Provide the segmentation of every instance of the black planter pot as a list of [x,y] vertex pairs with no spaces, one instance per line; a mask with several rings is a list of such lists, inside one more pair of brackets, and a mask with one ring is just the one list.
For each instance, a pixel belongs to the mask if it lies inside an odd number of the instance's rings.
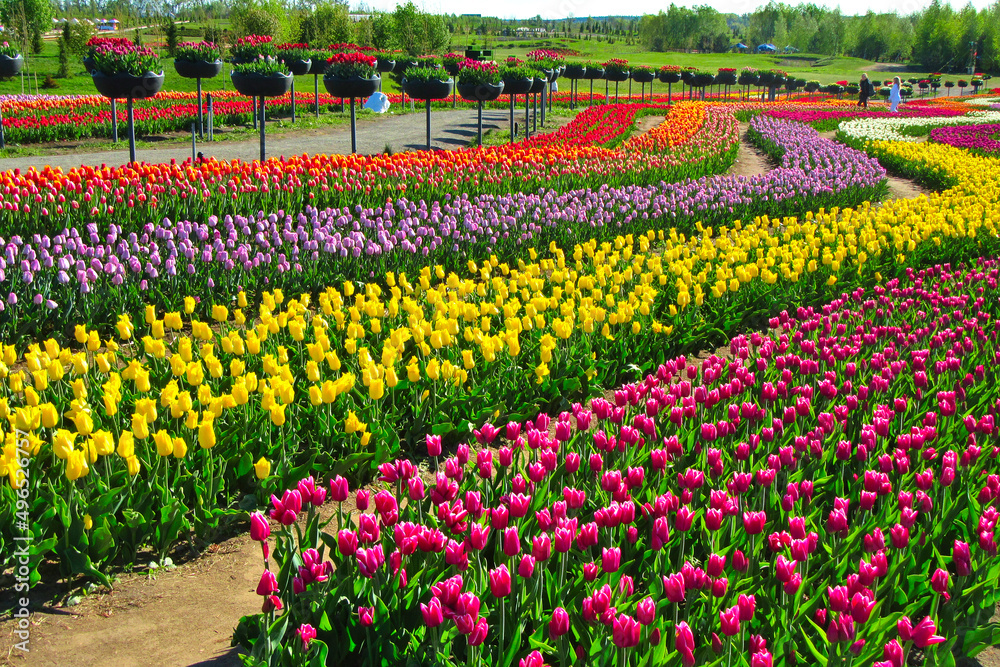
[[546,80],[550,82],[554,80],[553,76],[557,76],[558,69],[540,69],[539,72],[544,76]]
[[85,57],[82,62],[87,72],[90,73],[96,69],[96,64],[93,59],[89,57]]
[[410,68],[417,67],[418,65],[417,61],[411,60],[395,60],[395,66],[393,70],[394,73],[402,74],[406,70]]
[[452,64],[445,64],[444,67],[445,70],[450,76],[455,77],[458,75],[460,69],[458,63]]
[[658,73],[658,78],[660,82],[668,84],[672,84],[677,83],[681,80],[681,76],[679,72],[662,72],[662,71]]
[[175,59],[173,64],[178,75],[184,78],[195,79],[206,79],[213,78],[221,73],[224,63],[221,59],[213,61],[203,61],[205,60],[194,61]]
[[503,79],[503,94],[510,95],[523,95],[530,92],[534,82],[534,78],[527,78],[523,79]]
[[396,61],[387,59],[383,60],[379,59],[376,63],[376,70],[381,73],[389,73],[393,72],[396,65]]
[[554,68],[556,69],[546,71],[548,78],[548,82],[553,82],[557,80],[561,74],[561,68]]
[[586,67],[585,78],[589,80],[599,80],[604,78],[606,72],[604,68],[596,67]]
[[326,59],[318,58],[312,58],[308,74],[315,75],[323,75],[327,70],[329,64]]
[[570,64],[565,67],[564,76],[569,79],[574,80],[582,79],[586,78],[587,70],[588,69],[585,65],[575,64]]
[[300,76],[309,73],[311,69],[311,59],[289,59],[285,60],[283,59],[284,64],[290,71],[293,76]]
[[401,86],[405,94],[415,99],[420,100],[442,99],[451,95],[454,83],[453,79],[450,78],[446,80],[432,80],[426,81],[422,80],[414,81],[402,80]]
[[292,81],[292,75],[277,74],[273,75],[241,74],[234,71],[231,75],[231,79],[235,88],[240,94],[251,97],[278,97],[289,93]]
[[643,84],[646,83],[651,83],[656,77],[656,73],[649,71],[636,71],[632,73],[632,79],[637,83]]
[[536,94],[544,92],[546,87],[547,79],[541,77],[537,77],[532,80],[532,86],[528,92],[531,94]]
[[5,55],[0,55],[0,78],[10,78],[15,76],[22,70],[24,62],[22,54],[19,54],[13,58]]
[[142,76],[134,76],[121,73],[111,76],[98,71],[92,71],[92,78],[98,93],[105,97],[113,99],[122,99],[130,97],[134,99],[141,99],[151,97],[160,91],[164,82],[164,75],[162,71],[157,74],[149,72]]
[[355,77],[347,78],[342,78],[324,77],[323,82],[326,89],[329,94],[335,97],[344,98],[368,98],[378,90],[380,82],[380,77],[376,75],[370,78]]
[[622,82],[627,81],[630,77],[630,71],[610,70],[606,70],[604,78],[607,80],[613,82]]
[[472,101],[484,102],[496,100],[504,91],[504,84],[502,81],[497,84],[463,84],[459,83],[457,87],[459,95],[464,99]]

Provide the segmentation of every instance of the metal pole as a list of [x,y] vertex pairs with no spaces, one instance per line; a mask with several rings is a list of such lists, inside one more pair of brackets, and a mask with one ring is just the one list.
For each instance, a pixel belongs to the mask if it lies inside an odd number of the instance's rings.
[[477,143],[480,148],[482,147],[482,123],[483,101],[480,100],[478,104],[478,136]]
[[318,78],[318,74],[314,74],[314,99],[315,115],[318,120],[319,117],[319,99]]
[[527,92],[525,95],[525,139],[528,139],[530,136],[529,113],[530,109],[530,105],[529,98],[530,96]]
[[592,108],[593,104],[593,79],[590,79],[590,105]]
[[118,123],[117,110],[116,99],[112,98],[111,103],[112,111],[111,109],[112,119],[113,142],[117,143],[119,141],[118,132]]
[[425,107],[426,119],[426,148],[429,152],[431,149],[431,109],[430,98],[425,101],[426,109]]
[[266,119],[265,112],[264,97],[261,95],[260,102],[260,118],[259,122],[260,140],[260,161],[264,162],[266,153],[265,148],[265,123]]
[[192,167],[196,162],[197,158],[196,147],[196,137],[195,124],[196,123],[192,122],[191,129],[191,137],[192,159]]
[[[544,87],[541,96],[540,104],[541,106],[541,123],[544,127],[545,122],[546,110],[546,90]],[[545,82],[545,87],[550,86],[546,75]]]
[[533,112],[532,119],[533,127],[533,131],[537,133],[538,113],[538,97],[537,93],[532,96]]
[[207,94],[208,121],[208,141],[214,141],[214,111],[213,102],[211,94]]
[[2,110],[0,110],[0,149],[5,148],[5,133],[3,123],[2,114]]
[[609,80],[605,78],[606,84],[605,104],[607,104],[609,100]]
[[631,103],[632,95],[632,79],[630,76],[629,81],[629,100]]
[[352,97],[350,101],[351,125],[352,155],[357,152],[356,120],[355,103],[355,98]]
[[296,118],[296,110],[295,87],[295,80],[294,75],[292,78],[290,91],[291,95],[291,121],[294,125]]
[[258,116],[257,99],[254,95],[252,98],[252,117],[253,129],[258,129]]
[[134,129],[133,99],[130,95],[127,100],[128,131],[129,139],[130,164],[134,164],[136,160],[135,138]]
[[514,143],[515,130],[514,125],[514,97],[513,93],[510,97],[510,143]]
[[200,77],[196,79],[197,85],[198,118],[198,128],[199,138],[203,138],[203,125],[204,123],[202,101],[202,85]]
[[616,81],[616,104],[618,103],[619,99],[619,83],[620,82]]

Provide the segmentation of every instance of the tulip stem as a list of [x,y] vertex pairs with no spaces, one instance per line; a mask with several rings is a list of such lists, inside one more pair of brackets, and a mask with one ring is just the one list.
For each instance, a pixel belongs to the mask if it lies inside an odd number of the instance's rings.
[[505,598],[500,598],[500,637],[499,650],[502,654],[506,648],[505,643]]

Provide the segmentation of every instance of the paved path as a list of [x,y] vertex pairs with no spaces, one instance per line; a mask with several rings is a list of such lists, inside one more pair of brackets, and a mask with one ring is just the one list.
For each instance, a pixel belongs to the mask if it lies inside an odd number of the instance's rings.
[[[426,128],[424,112],[398,116],[358,119],[358,153],[370,154],[383,153],[387,145],[395,152],[426,149]],[[350,129],[348,125],[277,134],[267,138],[267,157],[325,153],[349,154],[351,146]],[[473,110],[436,110],[431,112],[432,149],[453,149],[465,147],[475,138],[477,131],[477,112]],[[48,165],[69,169],[81,165],[122,165],[128,162],[128,147],[122,150],[21,157],[0,159],[0,171]],[[233,159],[252,160],[259,157],[259,138],[249,140],[198,143],[197,150],[206,156],[227,160]],[[170,146],[137,148],[137,160],[147,162],[181,162],[191,157],[191,146],[174,144]],[[483,110],[483,131],[509,128],[509,111]],[[515,111],[515,121],[523,130],[524,106]]]

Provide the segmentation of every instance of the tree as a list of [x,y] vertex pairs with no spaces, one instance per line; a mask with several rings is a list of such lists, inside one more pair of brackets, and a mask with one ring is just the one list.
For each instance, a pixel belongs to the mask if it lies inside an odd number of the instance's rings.
[[353,32],[347,5],[339,2],[323,2],[316,5],[315,10],[302,17],[299,26],[298,41],[324,47],[336,43],[346,43],[353,40]]
[[172,18],[165,18],[162,28],[164,35],[167,55],[173,57],[175,53],[177,45],[179,41],[179,31],[177,26]]
[[27,53],[30,47],[38,45],[34,43],[36,35],[39,37],[51,27],[52,9],[48,0],[1,0],[0,5],[0,19],[8,31],[11,41],[18,45],[22,53]]
[[286,9],[279,0],[236,0],[231,11],[232,31],[235,38],[251,35],[264,35],[271,36],[277,41],[282,41],[286,34],[288,23],[288,15]]

